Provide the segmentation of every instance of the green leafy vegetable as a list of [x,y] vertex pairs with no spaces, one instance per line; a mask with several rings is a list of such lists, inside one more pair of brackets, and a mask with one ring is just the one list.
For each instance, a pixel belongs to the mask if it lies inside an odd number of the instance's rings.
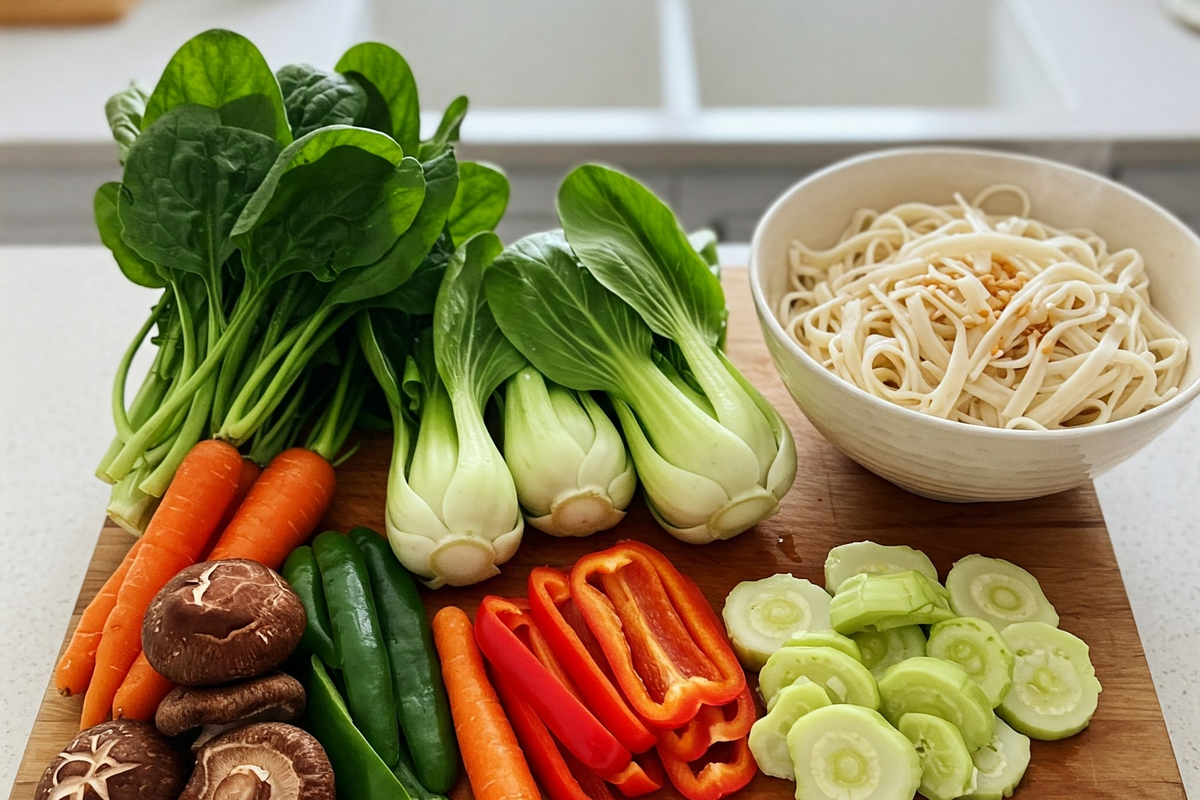
[[165,286],[166,282],[157,272],[153,264],[142,257],[124,241],[121,234],[123,227],[118,216],[118,201],[121,185],[116,182],[108,182],[100,186],[95,194],[93,207],[95,219],[102,243],[111,251],[123,274],[134,284],[151,288],[160,288]]
[[166,113],[182,105],[199,105],[218,110],[225,124],[249,129],[274,138],[282,144],[291,142],[292,138],[278,83],[258,49],[246,38],[227,30],[213,29],[191,39],[173,56],[147,102],[142,124],[143,131]]
[[327,125],[355,125],[366,112],[367,95],[360,85],[338,73],[321,70],[306,64],[292,64],[284,67],[278,71],[277,76],[293,137],[299,138]]
[[453,241],[465,241],[477,233],[493,229],[504,215],[509,199],[509,183],[502,170],[491,165],[470,161],[459,164],[459,184],[447,223]]
[[149,93],[135,82],[126,89],[110,97],[105,106],[105,112],[114,139],[117,143],[120,164],[124,164],[128,151],[143,127],[142,121]]
[[[402,55],[389,46],[375,42],[366,42],[350,48],[337,63],[335,69],[359,84],[367,98],[366,125],[389,134],[400,144],[405,153],[416,155],[419,141],[420,110],[417,86],[410,67]],[[421,161],[431,158],[443,148],[420,154]]]

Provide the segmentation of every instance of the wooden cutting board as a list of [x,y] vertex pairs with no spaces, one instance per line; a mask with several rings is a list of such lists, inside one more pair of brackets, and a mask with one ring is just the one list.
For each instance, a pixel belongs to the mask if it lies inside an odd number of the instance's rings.
[[[785,391],[767,354],[753,309],[745,270],[727,270],[724,281],[731,310],[728,349],[731,358],[785,416],[796,438],[799,462],[798,477],[779,514],[731,541],[693,547],[674,540],[655,525],[640,501],[617,529],[586,539],[554,539],[528,527],[521,549],[498,577],[479,586],[425,593],[430,609],[456,603],[472,613],[483,594],[522,595],[530,567],[547,564],[565,569],[584,553],[608,547],[620,538],[640,538],[659,548],[696,580],[717,610],[735,583],[786,571],[822,584],[826,552],[837,544],[864,539],[915,546],[927,552],[943,576],[956,559],[977,552],[1014,561],[1035,573],[1060,614],[1062,627],[1082,637],[1090,645],[1093,663],[1104,690],[1092,725],[1079,736],[1060,742],[1034,742],[1032,763],[1016,795],[1019,800],[1067,800],[1107,798],[1182,800],[1185,796],[1145,657],[1098,501],[1091,486],[1021,503],[960,505],[939,503],[912,495],[870,474],[834,449],[810,426]],[[382,530],[389,441],[375,437],[339,471],[339,488],[325,526],[344,531],[361,524]],[[60,697],[49,685],[11,793],[11,800],[29,800],[44,768],[77,731],[82,699]],[[89,600],[120,561],[133,539],[108,523],[103,528],[77,602],[70,631]],[[790,799],[795,784],[760,775],[739,797]],[[454,800],[471,797],[461,780]]]

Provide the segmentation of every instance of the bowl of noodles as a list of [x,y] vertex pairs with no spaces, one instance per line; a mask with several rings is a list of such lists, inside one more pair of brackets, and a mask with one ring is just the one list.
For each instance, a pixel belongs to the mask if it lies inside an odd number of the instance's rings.
[[1023,155],[954,148],[909,148],[872,153],[835,164],[800,181],[771,206],[758,225],[751,244],[750,275],[754,301],[769,349],[787,389],[814,426],[837,447],[872,472],[914,493],[951,502],[1027,499],[1074,488],[1119,463],[1165,430],[1200,392],[1200,359],[1188,346],[1200,344],[1200,238],[1164,209],[1117,183],[1073,167]]

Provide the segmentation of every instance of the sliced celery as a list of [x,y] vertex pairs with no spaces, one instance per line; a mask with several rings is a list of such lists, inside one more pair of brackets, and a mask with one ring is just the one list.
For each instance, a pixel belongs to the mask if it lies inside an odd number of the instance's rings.
[[833,595],[844,581],[857,574],[886,574],[914,570],[919,571],[934,582],[938,582],[938,573],[929,558],[922,552],[907,546],[884,546],[871,541],[860,541],[835,547],[829,551],[824,568],[826,590]]
[[998,714],[1016,730],[1035,739],[1056,740],[1075,734],[1087,726],[1096,708],[1101,687],[1090,660],[1088,646],[1078,637],[1042,622],[1027,622],[1010,625],[1000,633],[1015,657],[1012,688],[998,708]]
[[794,632],[785,643],[785,646],[797,646],[830,647],[838,650],[862,662],[863,658],[859,647],[851,638],[838,633],[830,628],[823,630],[802,630]]
[[911,800],[921,782],[921,767],[917,753],[911,742],[874,710],[850,705],[832,705],[816,709],[798,719],[788,733],[787,744],[794,766],[797,783],[795,797],[799,800]]
[[1015,731],[998,717],[995,723],[995,733],[992,740],[974,753],[972,759],[976,769],[976,789],[966,796],[962,800],[1001,800],[1012,796],[1031,760],[1030,738]]
[[735,651],[745,667],[754,670],[761,669],[770,655],[783,646],[788,637],[796,630],[830,628],[830,597],[824,590],[808,581],[783,573],[758,580],[738,583],[726,598],[723,613],[726,629]]
[[871,627],[881,630],[916,624],[932,624],[958,616],[951,610],[948,594],[944,588],[917,570],[876,575],[863,573],[853,576],[842,583],[830,606],[830,615],[833,628],[840,633],[849,634]]
[[976,617],[961,617],[936,624],[931,628],[927,645],[927,655],[959,664],[984,692],[993,708],[999,705],[1011,687],[1014,662],[1013,654],[1001,636],[990,623]]
[[888,668],[894,664],[909,658],[926,655],[926,637],[920,625],[910,625],[893,628],[883,631],[869,629],[851,634],[851,638],[858,646],[862,657],[862,661],[876,679],[881,678]]
[[795,780],[794,767],[787,747],[787,736],[793,724],[802,716],[814,710],[832,704],[824,687],[802,677],[794,683],[781,689],[773,696],[766,715],[754,723],[748,738],[749,747],[760,770],[770,776]]
[[898,663],[889,668],[878,684],[881,698],[881,709],[885,717],[895,724],[907,713],[918,712],[940,717],[956,725],[963,736],[968,748],[972,752],[990,741],[993,735],[995,717],[984,693],[959,665],[931,657],[916,657]]
[[764,701],[769,704],[774,696],[785,686],[792,684],[800,678],[806,678],[822,686],[833,703],[848,703],[876,709],[879,704],[879,695],[875,680],[864,666],[852,657],[838,650],[826,647],[789,646],[776,651],[767,661],[759,675],[759,685]]
[[952,606],[957,615],[982,618],[1000,631],[1012,623],[1035,621],[1057,626],[1059,622],[1058,614],[1043,592],[1036,578],[1024,569],[1005,560],[985,557],[977,554],[968,556],[955,563],[947,576],[946,585],[950,593]]
[[915,712],[904,714],[900,719],[897,727],[913,744],[920,758],[922,769],[920,793],[930,800],[953,800],[974,790],[976,770],[962,735],[954,725],[939,717]]

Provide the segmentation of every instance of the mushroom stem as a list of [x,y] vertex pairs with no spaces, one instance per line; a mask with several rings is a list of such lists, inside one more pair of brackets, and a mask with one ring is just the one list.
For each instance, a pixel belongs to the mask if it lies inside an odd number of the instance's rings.
[[272,793],[270,782],[270,775],[268,771],[256,765],[250,764],[245,764],[233,768],[225,778],[219,784],[214,794],[214,800],[270,800]]

